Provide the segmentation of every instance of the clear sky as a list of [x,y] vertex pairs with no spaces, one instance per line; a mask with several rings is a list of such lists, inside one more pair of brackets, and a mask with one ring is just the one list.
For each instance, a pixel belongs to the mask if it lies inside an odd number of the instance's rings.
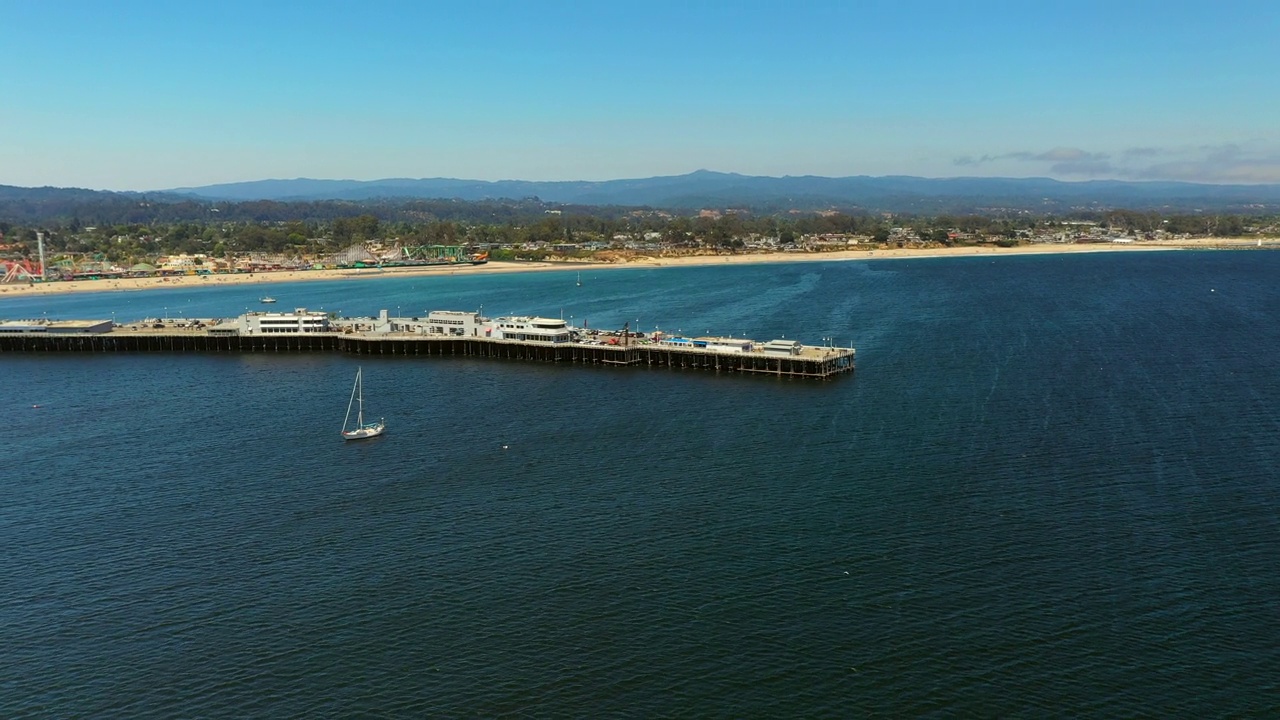
[[146,190],[268,178],[456,177],[473,179],[594,180],[679,174],[701,168],[758,175],[887,175],[1155,179],[1250,183],[1280,180],[1280,0],[1023,0],[1009,1],[838,0],[579,2],[314,0],[284,1],[0,0],[0,184]]

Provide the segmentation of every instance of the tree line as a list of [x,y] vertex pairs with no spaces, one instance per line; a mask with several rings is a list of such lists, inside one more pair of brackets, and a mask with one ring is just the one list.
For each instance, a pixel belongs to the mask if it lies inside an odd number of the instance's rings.
[[[419,217],[382,216],[356,204],[334,217],[297,219],[275,214],[277,203],[239,203],[236,211],[200,220],[167,221],[151,217],[148,221],[90,224],[80,217],[38,224],[0,221],[0,255],[33,257],[38,232],[46,233],[46,253],[83,253],[120,263],[174,253],[202,253],[218,257],[245,252],[316,254],[337,251],[356,243],[388,240],[405,245],[452,245],[493,248],[508,246],[640,243],[665,246],[734,249],[764,237],[784,246],[817,236],[852,236],[883,244],[905,232],[924,242],[946,245],[986,242],[1012,243],[1043,233],[1077,233],[1089,225],[1111,235],[1145,236],[1161,231],[1179,235],[1232,237],[1275,232],[1277,217],[1230,215],[1189,215],[1117,210],[1058,217],[1023,214],[907,216],[846,212],[755,214],[745,211],[729,211],[692,217],[651,210],[559,207],[532,212],[527,208],[496,212],[499,203],[477,205],[443,214],[432,200],[409,204],[422,210]],[[264,206],[273,206],[266,220],[253,213]],[[476,214],[490,212],[496,217],[474,220]]]

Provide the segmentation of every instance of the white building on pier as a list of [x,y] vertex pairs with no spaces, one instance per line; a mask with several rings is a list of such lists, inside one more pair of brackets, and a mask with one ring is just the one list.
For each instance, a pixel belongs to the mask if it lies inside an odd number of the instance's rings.
[[298,308],[291,312],[251,312],[211,327],[208,332],[211,335],[233,335],[248,336],[331,332],[329,317],[325,312],[309,311],[304,308]]
[[559,319],[525,316],[509,316],[488,320],[484,327],[484,336],[496,339],[505,339],[529,342],[567,343],[572,339],[566,320]]

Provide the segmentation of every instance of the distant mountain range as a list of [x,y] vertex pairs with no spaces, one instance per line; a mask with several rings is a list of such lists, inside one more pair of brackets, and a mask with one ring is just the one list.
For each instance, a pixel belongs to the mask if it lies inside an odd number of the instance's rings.
[[215,216],[224,221],[276,222],[290,220],[326,220],[367,212],[386,220],[416,222],[427,217],[465,222],[520,223],[544,216],[546,210],[618,217],[639,206],[689,214],[701,209],[745,209],[757,214],[836,210],[846,212],[889,212],[915,215],[1024,213],[1054,215],[1114,209],[1155,210],[1170,214],[1205,212],[1240,214],[1280,213],[1280,185],[1217,185],[1188,183],[1103,181],[1065,182],[1042,178],[965,178],[933,179],[903,176],[834,178],[814,176],[780,177],[751,176],[702,170],[687,175],[593,182],[484,181],[453,179],[315,180],[269,180],[141,192],[111,192],[72,188],[0,186],[0,221],[28,225],[64,220],[72,225],[203,221]]
[[359,200],[398,198],[445,198],[469,201],[536,197],[544,202],[582,205],[643,206],[674,209],[710,207],[750,207],[762,209],[821,209],[829,207],[906,212],[940,211],[952,206],[959,208],[1005,207],[1050,211],[1089,206],[1144,208],[1204,206],[1215,209],[1253,205],[1280,205],[1280,185],[1218,185],[1172,182],[1089,181],[1066,182],[1043,178],[958,178],[936,179],[905,176],[857,176],[836,178],[816,176],[766,177],[700,170],[686,175],[603,181],[480,181],[445,178],[417,179],[398,178],[366,181],[301,179],[257,181],[172,189],[163,192],[221,201],[272,200],[282,201]]

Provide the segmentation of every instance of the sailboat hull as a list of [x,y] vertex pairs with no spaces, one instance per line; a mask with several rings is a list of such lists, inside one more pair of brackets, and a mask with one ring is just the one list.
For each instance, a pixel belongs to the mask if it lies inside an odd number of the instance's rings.
[[385,430],[385,424],[380,423],[375,425],[359,428],[349,431],[342,431],[343,440],[356,440],[372,438],[381,435]]

